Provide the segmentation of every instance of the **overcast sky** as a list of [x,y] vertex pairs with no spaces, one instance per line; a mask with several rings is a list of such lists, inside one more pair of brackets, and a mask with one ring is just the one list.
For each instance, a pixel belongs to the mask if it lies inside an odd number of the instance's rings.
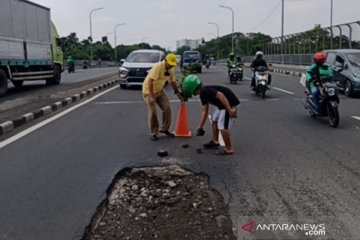
[[[92,9],[103,7],[103,9],[92,13],[92,28],[94,41],[101,40],[101,37],[108,34],[109,42],[114,45],[114,26],[121,23],[127,23],[117,28],[117,44],[132,44],[144,41],[152,45],[159,45],[167,49],[176,50],[176,40],[187,39],[198,39],[202,37],[209,40],[217,34],[217,26],[208,23],[209,21],[219,24],[220,36],[230,34],[232,29],[231,10],[219,7],[221,5],[231,7],[234,12],[234,31],[243,33],[254,32],[261,32],[274,37],[281,35],[281,0],[31,0],[34,2],[50,8],[52,19],[57,27],[60,36],[66,36],[75,31],[80,41],[90,36],[90,27],[89,14]],[[285,0],[285,23],[284,30],[285,34],[297,33],[313,28],[315,24],[320,24],[325,27],[330,26],[330,6],[331,0]],[[360,0],[333,0],[334,7],[333,14],[333,25],[360,20]]]

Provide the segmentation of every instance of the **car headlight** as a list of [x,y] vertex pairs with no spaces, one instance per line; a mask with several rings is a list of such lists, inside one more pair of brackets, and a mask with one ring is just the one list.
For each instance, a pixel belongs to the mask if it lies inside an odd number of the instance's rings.
[[360,73],[356,73],[358,72],[354,73],[353,72],[353,76],[357,78],[360,78]]
[[122,78],[126,78],[128,76],[129,70],[125,68],[122,68],[122,66],[119,70],[119,77]]

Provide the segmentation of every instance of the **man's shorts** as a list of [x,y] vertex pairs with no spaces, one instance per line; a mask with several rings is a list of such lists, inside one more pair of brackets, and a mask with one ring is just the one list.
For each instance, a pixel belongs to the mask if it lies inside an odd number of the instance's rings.
[[230,118],[228,111],[225,109],[216,109],[213,114],[212,116],[212,120],[213,122],[217,122],[218,128],[219,130],[230,129],[235,122],[236,120],[236,118]]

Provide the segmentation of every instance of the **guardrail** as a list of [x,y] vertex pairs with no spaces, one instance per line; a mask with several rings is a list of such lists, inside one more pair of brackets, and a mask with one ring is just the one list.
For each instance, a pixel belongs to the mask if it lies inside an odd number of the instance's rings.
[[[313,54],[289,54],[283,55],[277,54],[279,55],[265,55],[264,58],[267,62],[272,63],[280,64],[295,65],[311,65],[313,61]],[[254,57],[255,56],[246,56],[242,58],[244,62],[251,63]]]

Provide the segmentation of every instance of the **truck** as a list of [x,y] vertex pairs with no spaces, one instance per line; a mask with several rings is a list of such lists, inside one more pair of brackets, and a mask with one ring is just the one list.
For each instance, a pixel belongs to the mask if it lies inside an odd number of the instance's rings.
[[60,83],[63,70],[63,53],[60,47],[60,43],[59,36],[55,27],[50,18],[50,9],[27,0],[0,0],[0,20],[1,24],[0,29],[0,96],[4,95],[7,91],[8,87],[8,82],[11,81],[14,86],[18,88],[22,87],[24,81],[30,81],[41,80],[46,81],[46,85],[56,85]]

